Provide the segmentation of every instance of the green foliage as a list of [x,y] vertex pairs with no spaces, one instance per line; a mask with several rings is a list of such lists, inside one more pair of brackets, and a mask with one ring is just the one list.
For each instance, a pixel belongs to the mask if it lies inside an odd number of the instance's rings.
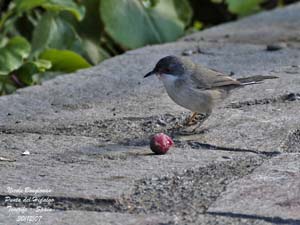
[[114,50],[110,51],[108,46],[112,44],[107,40],[105,40],[104,27],[101,20],[99,12],[99,8],[100,0],[84,0],[83,5],[85,6],[86,10],[88,16],[84,17],[83,21],[75,25],[76,29],[81,37],[82,41],[82,49],[84,49],[84,54],[82,54],[85,58],[89,60],[94,65],[112,56],[119,53]]
[[[262,9],[261,6],[262,3],[268,2],[268,0],[211,0],[211,2],[216,3],[221,3],[225,2],[228,6],[228,8],[229,12],[235,14],[239,16],[244,16],[252,14],[261,10]],[[283,1],[285,0],[277,0],[277,6],[278,5],[283,5]],[[276,0],[272,0],[275,1],[276,1]]]
[[102,34],[104,28],[100,18],[99,9],[100,0],[84,0],[82,3],[86,10],[86,15],[81,22],[76,25],[77,26],[76,28],[79,33],[81,37],[87,38],[95,42],[99,41]]
[[12,0],[7,11],[2,13],[0,20],[0,93],[10,93],[16,88],[39,83],[45,77],[53,77],[56,71],[65,72],[71,72],[88,67],[114,55],[121,53],[125,50],[139,47],[144,45],[172,41],[183,35],[187,26],[191,23],[192,10],[187,0],[87,0],[83,1],[73,0]]
[[15,37],[6,42],[8,43],[1,48],[0,49],[0,75],[4,76],[11,72],[12,71],[18,68],[23,64],[23,60],[29,55],[30,51],[30,45],[27,41],[27,40],[21,37]]
[[40,58],[51,62],[52,64],[52,70],[55,71],[73,72],[79,69],[86,68],[90,67],[91,65],[82,57],[78,54],[72,51],[67,50],[49,49],[43,52],[40,56]]
[[48,48],[67,49],[80,53],[84,52],[81,48],[81,41],[73,26],[67,21],[60,16],[55,13],[51,12],[46,12],[41,18],[34,29],[32,42],[33,54],[36,55],[40,53],[44,50]]
[[[72,0],[16,0],[11,2],[7,11],[3,13],[0,21],[0,94],[5,94],[13,92],[16,88],[39,83],[42,79],[44,72],[51,71],[72,72],[78,69],[85,68],[91,66],[81,55],[86,54],[82,46],[82,41],[73,24],[72,17],[76,21],[82,21],[85,14],[85,7],[76,3]],[[27,26],[29,22],[33,29],[24,31],[18,27],[20,23]],[[25,37],[31,37],[31,44]]]
[[56,12],[67,11],[71,13],[75,16],[77,20],[82,20],[84,16],[85,12],[85,8],[82,6],[77,5],[73,0],[23,0],[16,0],[16,9],[18,13],[22,13],[30,10],[37,7],[41,7],[48,11]]
[[228,8],[230,12],[243,16],[251,14],[260,10],[260,4],[265,1],[263,0],[242,0],[244,1],[238,0],[226,0],[227,4],[228,4]]
[[143,46],[147,44],[159,43],[173,41],[180,37],[184,32],[185,25],[190,21],[191,11],[187,6],[188,2],[181,0],[181,1],[185,7],[176,10],[175,5],[176,0],[150,1],[130,0],[132,1],[120,0],[101,0],[100,9],[100,14],[108,34],[118,43],[125,48],[135,48]]
[[40,59],[36,61],[27,62],[22,65],[19,69],[15,71],[15,73],[17,77],[20,82],[20,84],[28,85],[32,85],[37,84],[40,82],[40,78],[37,74],[42,73],[51,68],[52,65],[50,61]]
[[174,0],[174,6],[178,16],[181,21],[183,21],[184,25],[186,26],[190,25],[193,14],[192,8],[191,7],[188,1],[184,0]]
[[91,63],[95,65],[104,60],[110,57],[110,53],[107,51],[102,47],[94,41],[87,38],[84,38],[82,42],[82,45],[85,50],[85,55],[84,53],[85,58],[88,58]]

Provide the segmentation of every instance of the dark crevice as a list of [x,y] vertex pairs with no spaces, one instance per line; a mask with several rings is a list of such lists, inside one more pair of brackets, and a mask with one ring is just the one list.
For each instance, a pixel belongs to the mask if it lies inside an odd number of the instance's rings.
[[221,216],[233,218],[248,219],[262,220],[268,222],[275,224],[292,224],[297,225],[295,224],[300,224],[300,220],[296,219],[286,219],[279,217],[271,217],[255,215],[238,213],[226,212],[207,212],[207,214],[217,216]]
[[[215,150],[233,152],[244,152],[258,154],[263,155],[269,157],[273,157],[278,155],[282,153],[279,151],[262,151],[251,149],[247,149],[231,147],[219,146],[207,143],[204,143],[196,141],[191,140],[187,141],[184,141],[173,139],[174,142],[176,147],[181,148],[204,149],[202,150]],[[149,140],[143,139],[138,139],[134,140],[127,140],[124,142],[118,143],[125,146],[135,146],[133,147],[145,146],[149,145]]]
[[184,141],[186,142],[180,141],[176,141],[176,140],[174,141],[177,146],[183,146],[187,145],[194,149],[200,149],[213,150],[217,150],[233,152],[245,152],[259,154],[264,155],[268,157],[272,157],[281,154],[281,152],[277,151],[270,151],[272,152],[254,150],[250,149],[246,149],[230,147],[219,146],[206,143],[202,143],[197,141]]
[[204,167],[189,169],[182,173],[176,173],[171,176],[155,178],[155,177],[136,182],[136,186],[131,196],[127,197],[128,212],[138,214],[144,214],[161,212],[170,215],[175,215],[181,220],[189,223],[193,223],[196,221],[200,214],[205,214],[208,209],[226,189],[227,185],[252,173],[254,169],[261,165],[264,161],[263,157],[255,156],[239,158],[238,160],[234,159],[222,162],[214,163]]

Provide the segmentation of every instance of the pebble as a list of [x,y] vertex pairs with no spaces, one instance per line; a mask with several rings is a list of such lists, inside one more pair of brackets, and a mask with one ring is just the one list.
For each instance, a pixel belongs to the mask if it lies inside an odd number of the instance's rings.
[[30,155],[30,152],[27,150],[23,152],[22,155],[23,156]]

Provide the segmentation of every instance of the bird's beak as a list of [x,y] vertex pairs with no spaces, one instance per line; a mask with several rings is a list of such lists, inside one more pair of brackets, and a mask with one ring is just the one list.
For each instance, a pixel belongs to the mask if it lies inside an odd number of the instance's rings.
[[148,73],[143,77],[145,78],[149,76],[153,75],[157,72],[154,71],[152,71]]

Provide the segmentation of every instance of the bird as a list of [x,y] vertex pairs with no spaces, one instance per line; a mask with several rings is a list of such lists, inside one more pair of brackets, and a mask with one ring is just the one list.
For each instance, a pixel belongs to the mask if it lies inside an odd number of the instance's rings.
[[189,58],[170,55],[162,58],[158,61],[153,70],[144,75],[145,78],[155,74],[162,81],[167,93],[172,100],[179,105],[193,112],[191,116],[187,118],[186,125],[194,125],[193,121],[198,113],[206,115],[206,119],[211,114],[214,107],[219,104],[230,94],[231,90],[243,87],[249,85],[257,84],[266,79],[274,79],[279,77],[273,76],[266,76],[258,75],[250,77],[235,79],[225,74],[205,67],[190,60]]

